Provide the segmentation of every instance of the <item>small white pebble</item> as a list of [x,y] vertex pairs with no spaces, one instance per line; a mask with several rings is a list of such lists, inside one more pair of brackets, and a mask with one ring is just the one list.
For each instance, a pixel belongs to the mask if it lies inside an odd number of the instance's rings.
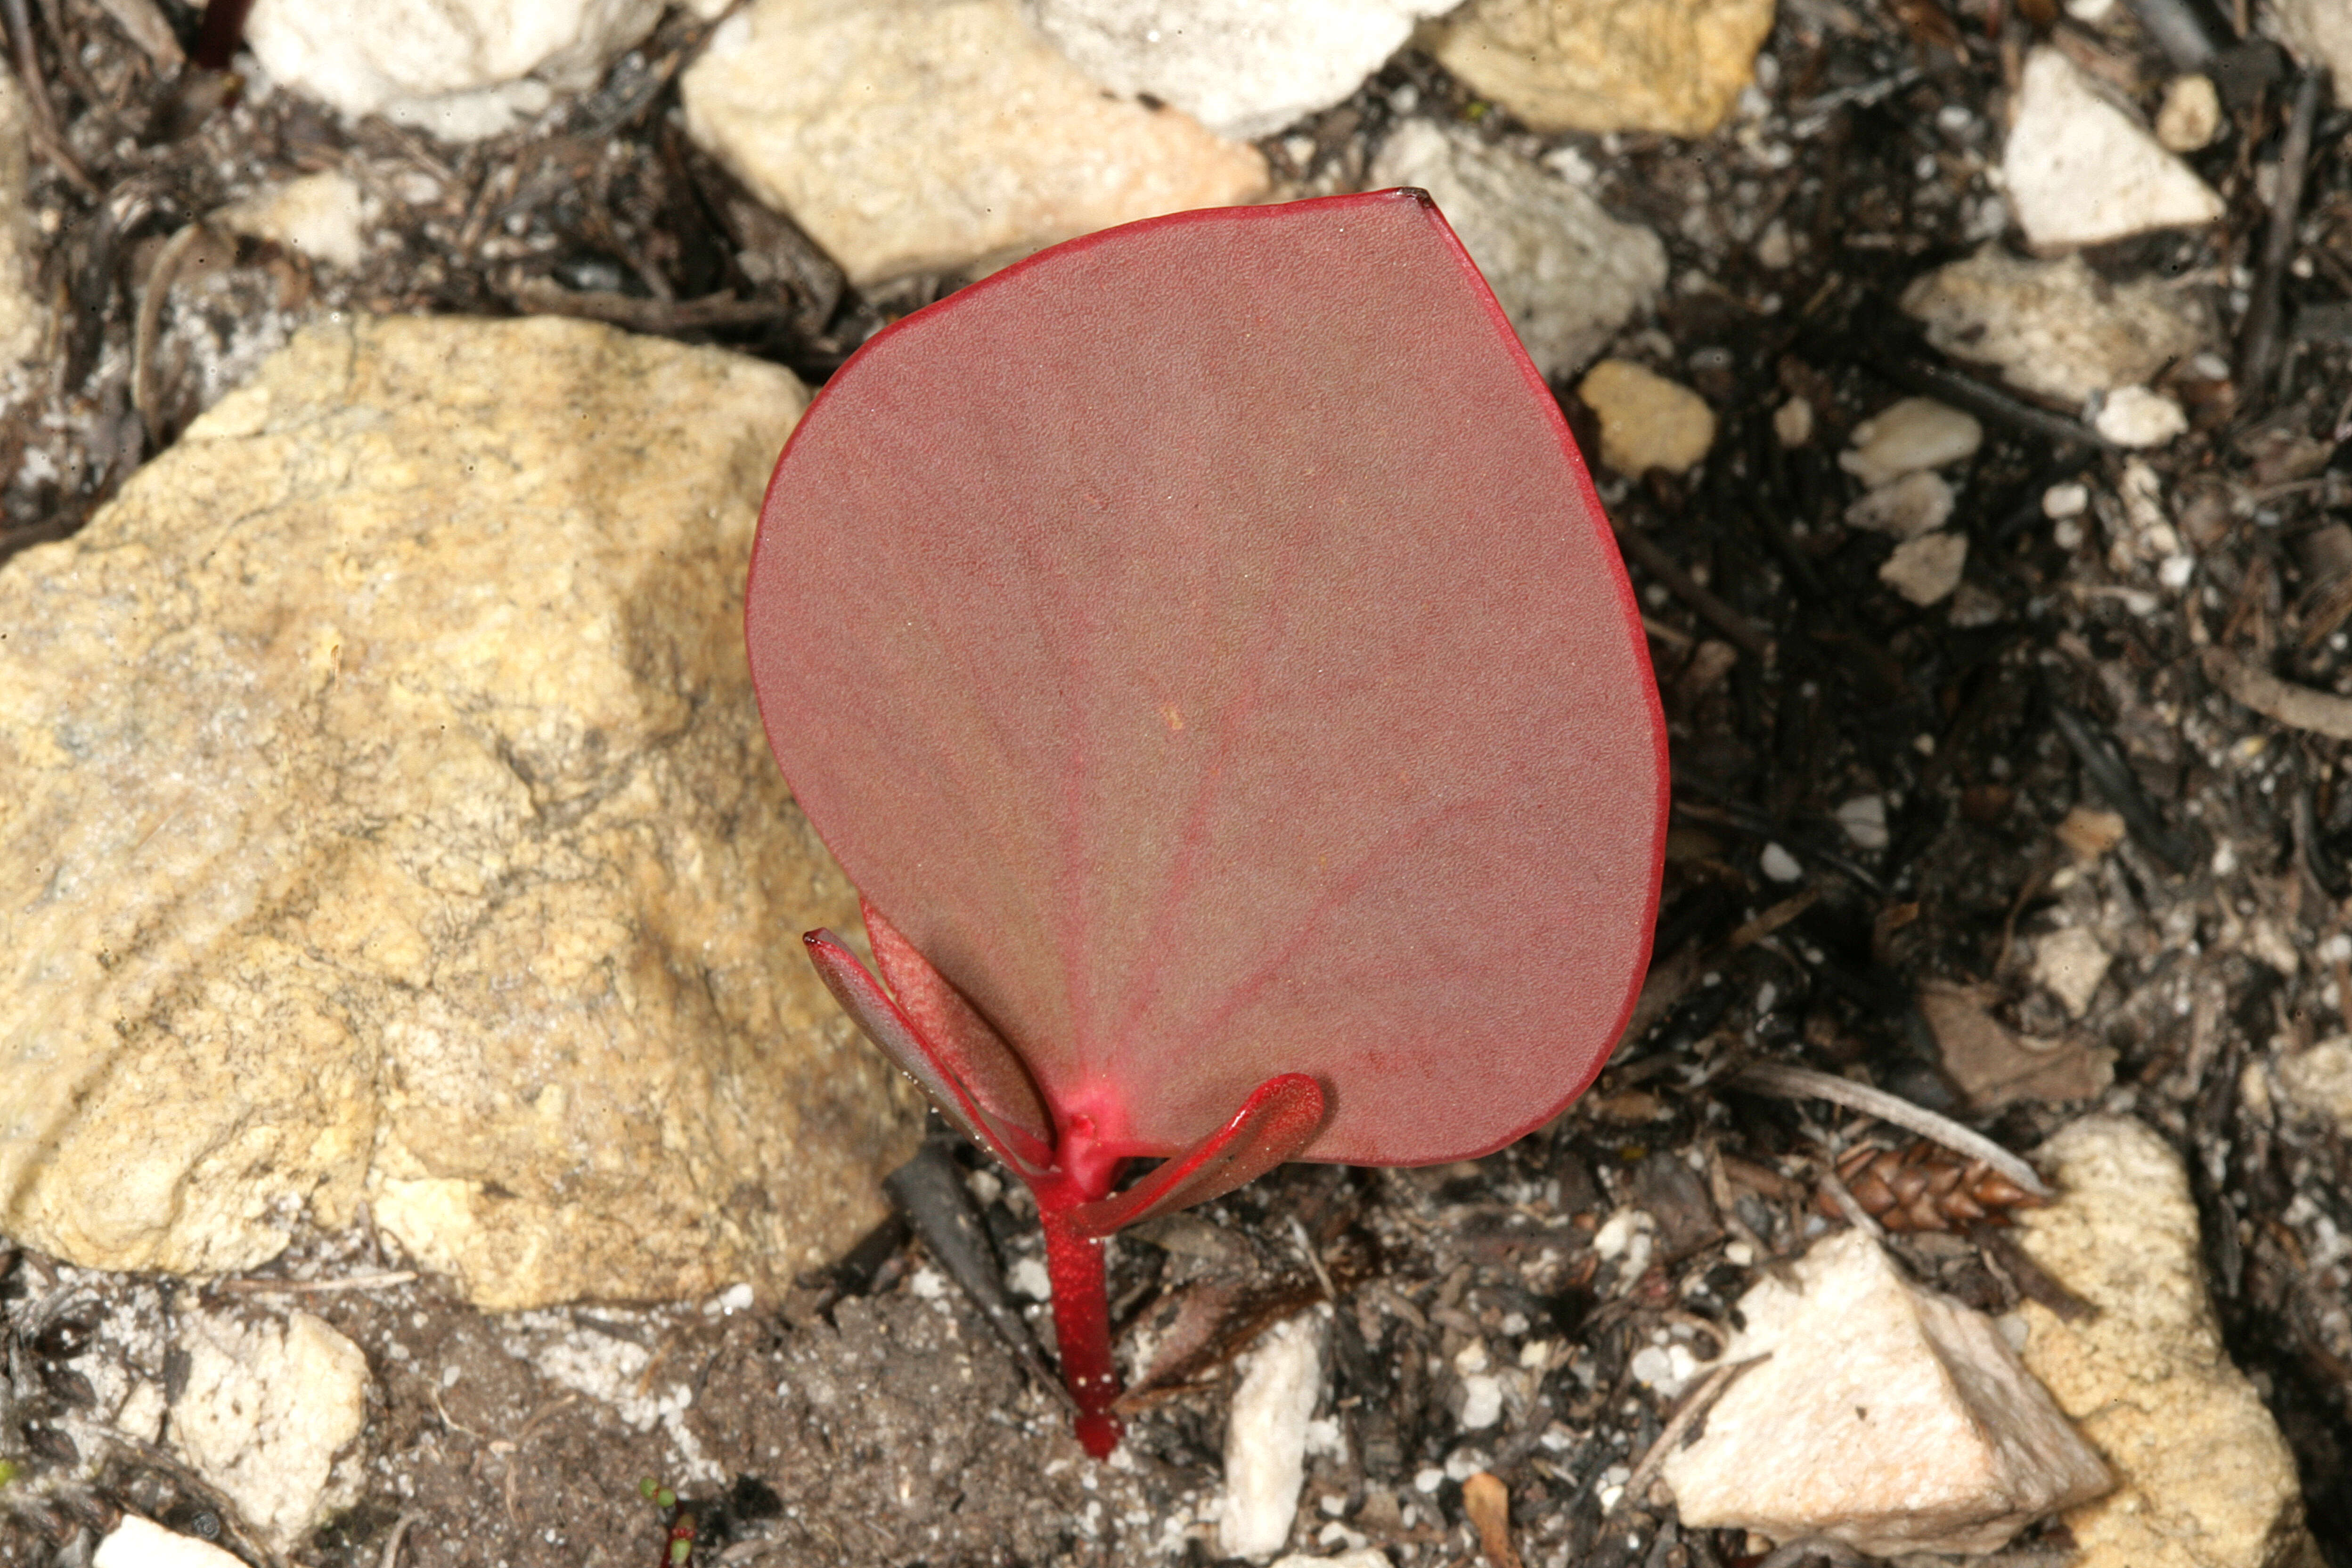
[[1499,1380],[1490,1373],[1479,1373],[1465,1378],[1464,1384],[1465,1398],[1459,1423],[1465,1430],[1476,1431],[1493,1426],[1499,1417],[1502,1410],[1502,1391]]
[[2158,574],[2159,583],[2168,589],[2178,591],[2187,585],[2194,573],[2195,563],[2191,557],[2184,553],[2169,556],[2159,564]]
[[2089,491],[2087,486],[2079,482],[2068,481],[2050,486],[2043,493],[2041,504],[2044,515],[2053,521],[2079,516],[2088,508]]
[[1638,1235],[1654,1229],[1655,1223],[1650,1215],[1639,1209],[1626,1208],[1616,1211],[1601,1226],[1593,1237],[1592,1246],[1594,1251],[1604,1259],[1612,1259],[1625,1253]]
[[1840,466],[1869,487],[1876,487],[1906,474],[1937,467],[1969,458],[1982,445],[1982,427],[1971,415],[1931,399],[1916,396],[1901,399],[1853,429],[1852,447],[1839,456]]
[[2144,386],[2125,386],[2108,394],[2093,422],[2098,434],[2126,447],[2147,448],[2163,446],[2188,429],[2187,416],[2178,403]]
[[1800,879],[1803,874],[1801,866],[1790,853],[1777,843],[1767,843],[1759,860],[1760,868],[1767,879],[1780,882],[1791,882]]
[[1432,1467],[1421,1469],[1415,1474],[1412,1483],[1416,1490],[1424,1494],[1434,1494],[1440,1488],[1446,1478],[1443,1469]]
[[1033,1258],[1020,1259],[1008,1273],[1008,1282],[1013,1289],[1034,1300],[1044,1301],[1051,1298],[1050,1278],[1043,1261]]
[[1815,427],[1815,414],[1810,400],[1795,395],[1774,411],[1773,423],[1776,437],[1784,447],[1801,447],[1811,440]]
[[1858,847],[1868,850],[1885,849],[1891,841],[1886,820],[1886,802],[1882,795],[1869,795],[1850,799],[1838,807],[1835,813],[1836,819],[1851,841]]
[[1599,177],[1598,171],[1580,151],[1571,146],[1563,146],[1548,154],[1542,161],[1547,168],[1570,184],[1589,188],[1596,184]]
[[1465,1445],[1449,1455],[1444,1467],[1445,1477],[1459,1483],[1486,1468],[1490,1462],[1487,1455],[1481,1449]]

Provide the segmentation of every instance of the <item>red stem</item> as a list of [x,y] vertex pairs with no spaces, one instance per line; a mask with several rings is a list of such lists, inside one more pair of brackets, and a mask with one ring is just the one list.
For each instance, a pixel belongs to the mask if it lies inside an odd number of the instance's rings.
[[1072,1183],[1066,1192],[1038,1191],[1040,1216],[1045,1235],[1057,1349],[1065,1384],[1079,1408],[1076,1432],[1086,1451],[1097,1460],[1107,1459],[1120,1441],[1121,1426],[1111,1407],[1122,1390],[1112,1352],[1103,1238],[1079,1231],[1070,1223],[1069,1215],[1083,1199]]

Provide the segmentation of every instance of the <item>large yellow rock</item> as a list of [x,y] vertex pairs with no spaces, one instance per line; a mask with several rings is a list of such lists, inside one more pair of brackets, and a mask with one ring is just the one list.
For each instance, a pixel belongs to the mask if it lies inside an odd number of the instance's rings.
[[1474,0],[1430,32],[1433,50],[1449,70],[1538,131],[1653,131],[1694,137],[1708,134],[1722,121],[1752,76],[1755,55],[1771,28],[1773,0]]
[[2095,1115],[2069,1125],[2041,1148],[2041,1163],[2063,1195],[2052,1208],[2021,1211],[2021,1242],[2044,1269],[2098,1310],[2096,1317],[2072,1324],[2031,1301],[2022,1308],[2030,1336],[2020,1356],[2116,1469],[2119,1485],[2112,1494],[2073,1509],[2064,1518],[2080,1546],[2079,1568],[2319,1568],[2320,1558],[2305,1527],[2294,1458],[2257,1393],[2226,1356],[2202,1276],[2196,1207],[2180,1162],[2159,1134],[2130,1118]]
[[1185,113],[1117,98],[1099,88],[1027,26],[1013,0],[758,0],[723,23],[680,84],[688,131],[768,204],[788,213],[862,285],[928,269],[981,270],[1086,232],[1169,212],[1249,202],[1266,189],[1267,165],[1254,147],[1214,135]]
[[394,319],[315,325],[201,419],[74,539],[24,552],[0,576],[0,1231],[89,1266],[209,1273],[249,1268],[278,1251],[299,1210],[339,1226],[367,1198],[381,1227],[486,1306],[698,1292],[740,1279],[771,1287],[845,1246],[884,1212],[876,1179],[911,1149],[918,1114],[809,972],[797,933],[855,920],[854,896],[793,805],[761,738],[740,646],[741,585],[762,482],[805,393],[778,368],[576,322]]

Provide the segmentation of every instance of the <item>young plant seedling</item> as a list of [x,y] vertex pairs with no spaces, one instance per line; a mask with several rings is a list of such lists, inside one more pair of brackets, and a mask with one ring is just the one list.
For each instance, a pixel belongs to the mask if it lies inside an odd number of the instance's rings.
[[[746,636],[767,737],[803,809],[860,890],[879,981],[828,931],[805,939],[825,984],[876,1046],[1034,1192],[1046,1237],[1059,1354],[1087,1451],[1105,1458],[1119,1439],[1102,1244],[1124,1225],[1224,1194],[1287,1159],[1407,1165],[1481,1156],[1551,1118],[1595,1077],[1623,1025],[1648,958],[1667,797],[1663,728],[1635,605],[1572,437],[1475,267],[1425,195],[1393,191],[1158,218],[1065,244],[977,284],[878,334],[827,384],[788,444],[767,498],[750,576]],[[1163,1162],[1121,1191],[1130,1161]]]

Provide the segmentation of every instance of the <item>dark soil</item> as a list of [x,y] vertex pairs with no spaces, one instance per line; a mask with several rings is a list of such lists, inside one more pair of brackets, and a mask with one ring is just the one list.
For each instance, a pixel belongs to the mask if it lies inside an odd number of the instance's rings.
[[[432,1279],[339,1292],[93,1275],[2,1247],[0,1565],[79,1568],[119,1510],[133,1509],[274,1565],[201,1480],[90,1418],[128,1373],[168,1382],[172,1318],[190,1307],[319,1313],[365,1350],[374,1383],[362,1498],[292,1555],[325,1566],[658,1568],[682,1509],[694,1563],[1045,1565],[1211,1561],[1229,1361],[1256,1326],[1301,1307],[1328,1312],[1330,1394],[1293,1545],[1374,1543],[1404,1563],[1470,1561],[1460,1481],[1479,1468],[1502,1477],[1528,1563],[1698,1565],[1748,1561],[1737,1533],[1691,1532],[1623,1485],[1675,1403],[1633,1359],[1702,1369],[1756,1269],[1815,1233],[1824,1152],[1886,1129],[1727,1088],[1731,1069],[1760,1058],[1858,1074],[1937,1110],[1965,1110],[1915,1000],[1924,981],[1979,984],[1994,1016],[2114,1069],[2097,1104],[2144,1118],[2183,1152],[2205,1217],[2209,1280],[2230,1341],[2292,1442],[2331,1563],[2352,1565],[2352,1150],[2338,1133],[2241,1094],[2247,1072],[2347,1029],[2352,805],[2342,745],[2260,720],[2210,684],[2198,652],[2220,646],[2307,687],[2350,691],[2352,347],[2340,325],[2352,273],[2352,116],[2322,112],[2298,232],[2281,272],[2263,268],[2257,168],[2277,156],[2291,83],[2247,78],[2199,169],[2231,204],[2215,232],[2137,239],[2091,258],[2116,276],[2163,270],[2206,289],[2233,335],[2267,289],[2281,290],[2284,354],[2271,374],[2174,377],[2195,428],[2151,458],[2197,562],[2185,592],[2116,552],[2122,457],[2060,437],[2021,405],[1978,398],[1989,439],[1957,485],[1971,552],[1961,594],[1923,612],[1877,582],[1888,543],[1838,521],[1854,489],[1832,458],[1849,427],[1898,395],[1959,374],[1907,333],[1892,304],[1907,280],[1992,235],[2000,103],[2047,3],[1785,0],[1761,78],[1769,111],[1696,144],[1642,135],[1534,138],[1409,52],[1349,102],[1265,145],[1297,189],[1345,188],[1403,114],[1449,114],[1533,155],[1575,148],[1610,205],[1665,237],[1676,280],[1619,348],[1698,388],[1723,423],[1702,478],[1605,485],[1613,516],[1675,574],[1635,563],[1675,742],[1676,813],[1649,1011],[1597,1087],[1550,1128],[1481,1163],[1412,1172],[1297,1167],[1116,1250],[1113,1293],[1139,1339],[1206,1324],[1201,1354],[1139,1412],[1115,1464],[1087,1464],[1061,1410],[903,1229],[782,1303],[599,1304],[499,1319],[467,1309]],[[49,107],[77,167],[37,156],[34,197],[63,322],[47,381],[0,423],[0,554],[72,532],[143,458],[314,310],[570,311],[764,355],[819,381],[875,328],[961,281],[927,278],[866,298],[785,221],[758,212],[677,129],[674,78],[703,30],[677,17],[593,93],[506,140],[458,149],[195,74],[164,81],[91,0],[46,0],[33,12]],[[356,276],[223,240],[195,246],[148,350],[152,427],[133,407],[136,310],[165,238],[225,202],[290,174],[342,166],[379,198],[388,236]],[[2086,1016],[2073,1020],[2026,973],[2019,943],[2065,915],[2119,954]],[[1990,1310],[2012,1304],[2014,1273],[1962,1235],[1899,1237],[1920,1274]],[[2057,20],[2060,41],[2150,103],[2169,68],[2122,6],[2096,28]],[[398,1268],[365,1232],[309,1237],[263,1275],[317,1281]],[[2025,1099],[1978,1124],[2024,1150],[2091,1103]],[[2053,834],[2077,805],[2120,812],[2129,835],[2082,863]],[[2071,547],[2039,510],[2042,492],[2075,476],[2099,498]],[[985,1215],[1008,1272],[1037,1254],[1017,1191]],[[1864,795],[1885,800],[1887,847],[1860,848],[1832,814]],[[1465,1379],[1482,1360],[1505,1396],[1498,1420],[1465,1432]],[[1799,394],[1819,416],[1811,444],[1784,450],[1770,415]],[[1647,1237],[1602,1229],[1628,1205],[1655,1217]],[[1775,223],[1791,244],[1778,270],[1756,254]]]

